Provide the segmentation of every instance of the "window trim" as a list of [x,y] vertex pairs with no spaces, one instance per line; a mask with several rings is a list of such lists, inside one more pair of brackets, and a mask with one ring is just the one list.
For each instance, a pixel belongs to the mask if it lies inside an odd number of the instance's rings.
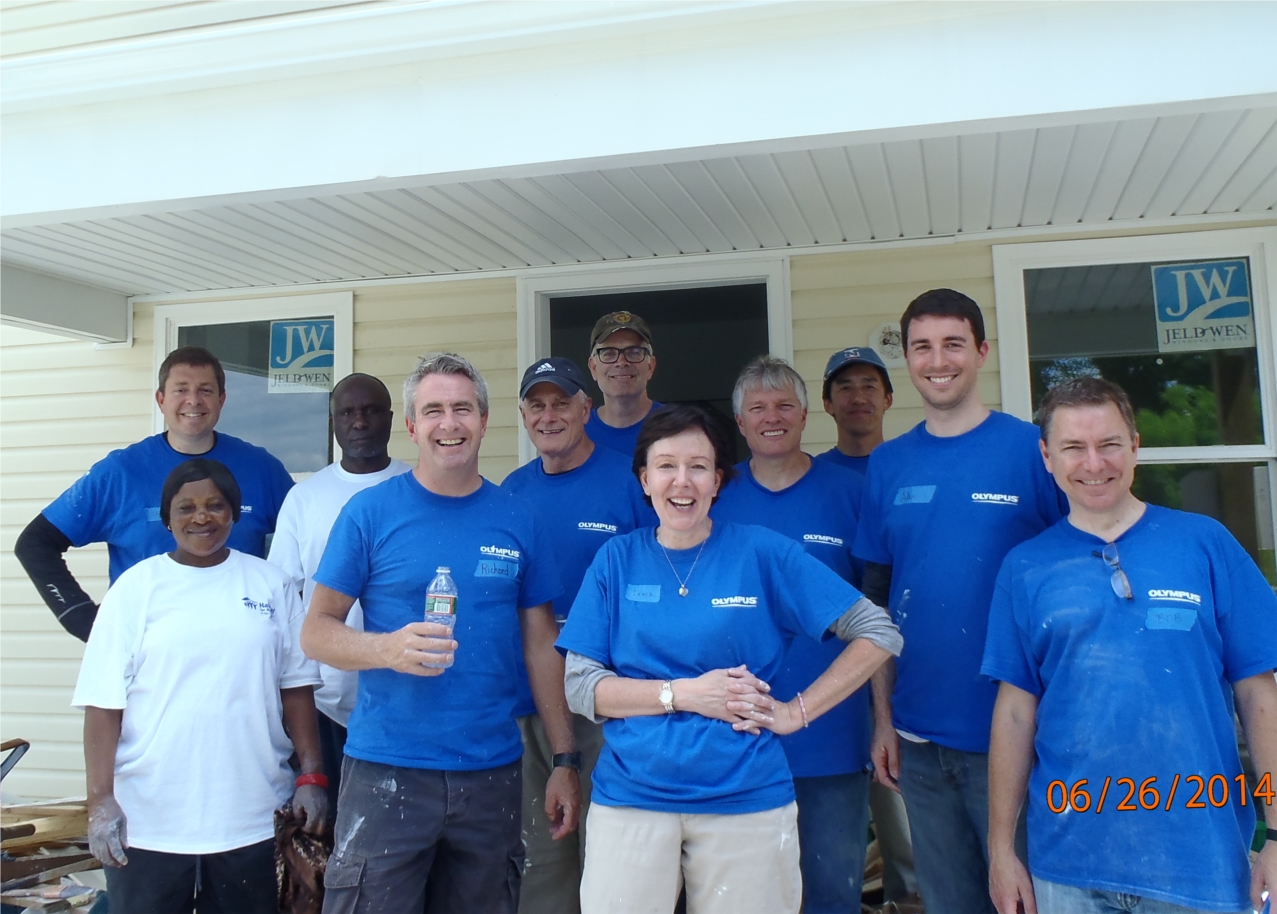
[[[666,290],[716,286],[765,283],[767,292],[768,341],[769,353],[793,363],[792,307],[789,281],[789,257],[772,255],[743,257],[738,255],[709,261],[635,264],[597,264],[571,270],[559,268],[517,275],[516,280],[517,335],[517,379],[533,362],[550,355],[550,300],[556,297]],[[526,464],[537,455],[520,421],[518,439],[520,465]]]
[[[180,328],[187,326],[225,324],[267,320],[285,320],[332,314],[334,321],[334,378],[339,379],[351,373],[353,368],[353,290],[327,293],[260,298],[230,299],[177,304],[156,305],[154,309],[153,364],[151,377],[156,379],[162,361],[176,348]],[[157,434],[164,431],[164,419],[157,404],[152,402],[153,432]]]
[[1264,444],[1141,448],[1140,461],[1147,464],[1243,462],[1269,461],[1271,475],[1277,455],[1277,377],[1274,366],[1274,353],[1277,349],[1277,321],[1272,310],[1277,299],[1277,228],[1236,229],[1000,245],[992,246],[1002,410],[1032,422],[1027,310],[1023,278],[1025,270],[1033,269],[1182,259],[1199,260],[1244,257],[1249,258],[1257,349]]

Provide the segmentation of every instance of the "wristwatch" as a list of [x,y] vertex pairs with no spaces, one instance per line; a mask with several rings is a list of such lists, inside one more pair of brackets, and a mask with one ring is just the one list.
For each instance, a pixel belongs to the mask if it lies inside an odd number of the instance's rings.
[[671,714],[675,713],[674,700],[674,695],[671,680],[663,680],[661,686],[661,690],[659,694],[659,699],[667,714]]
[[552,767],[555,768],[565,767],[574,769],[577,773],[581,772],[583,765],[583,754],[579,751],[575,751],[564,753],[557,753],[552,756]]

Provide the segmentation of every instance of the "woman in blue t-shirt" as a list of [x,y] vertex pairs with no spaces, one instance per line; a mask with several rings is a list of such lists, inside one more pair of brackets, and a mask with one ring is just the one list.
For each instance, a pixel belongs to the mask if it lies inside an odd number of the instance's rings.
[[[731,441],[708,411],[692,405],[662,408],[647,419],[638,441],[633,467],[661,525],[613,538],[599,551],[584,580],[558,644],[567,654],[567,694],[571,709],[604,724],[604,748],[594,773],[581,895],[583,911],[673,910],[681,886],[686,884],[689,912],[798,912],[802,895],[793,784],[777,734],[792,733],[848,697],[903,643],[886,613],[787,537],[758,526],[711,522],[709,508],[733,472]],[[768,685],[794,636],[826,637],[831,631],[850,644],[813,685],[786,704],[771,699]]]

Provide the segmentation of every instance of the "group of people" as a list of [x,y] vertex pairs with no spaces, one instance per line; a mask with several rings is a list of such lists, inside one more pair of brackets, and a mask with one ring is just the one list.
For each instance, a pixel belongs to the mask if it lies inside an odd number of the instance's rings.
[[[226,393],[221,367],[209,352],[187,346],[165,359],[156,398],[169,430],[104,459],[25,528],[15,552],[66,630],[89,642],[73,702],[84,709],[91,849],[105,863],[113,911],[274,911],[273,812],[284,805],[313,832],[333,826],[324,911],[673,912],[682,892],[689,912],[859,911],[870,806],[897,894],[918,890],[929,912],[1242,912],[1276,887],[1277,598],[1247,553],[1212,519],[1144,504],[1131,492],[1139,444],[1130,402],[1117,385],[1089,376],[1058,384],[1043,399],[1036,426],[986,408],[978,384],[989,349],[979,306],[964,294],[941,288],[915,298],[900,320],[905,359],[926,419],[890,442],[881,431],[894,391],[884,362],[868,347],[836,351],[823,372],[822,404],[838,426],[838,446],[814,457],[801,449],[809,402],[803,378],[783,360],[760,356],[740,372],[731,405],[751,457],[737,464],[731,430],[701,406],[655,404],[646,392],[656,364],[651,328],[632,312],[606,314],[592,330],[588,367],[605,400],[595,409],[581,368],[558,356],[529,365],[519,387],[519,415],[539,456],[494,486],[477,471],[489,411],[486,381],[462,356],[424,358],[404,383],[405,423],[419,455],[415,467],[388,457],[394,406],[380,380],[355,373],[334,387],[330,411],[341,460],[296,486],[269,453],[214,430]],[[113,584],[99,609],[65,566],[68,547],[106,540]],[[427,592],[437,571],[456,580],[455,625],[423,621]],[[1257,808],[1267,817],[1270,837],[1252,868],[1247,858]],[[1258,779],[1246,781],[1232,722],[1237,708]]]

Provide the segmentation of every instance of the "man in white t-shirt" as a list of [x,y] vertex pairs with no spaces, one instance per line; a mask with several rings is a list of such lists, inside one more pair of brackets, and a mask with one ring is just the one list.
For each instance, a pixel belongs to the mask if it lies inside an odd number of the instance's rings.
[[[335,462],[291,489],[281,508],[268,559],[288,573],[302,592],[303,603],[308,610],[317,569],[334,522],[349,499],[358,492],[410,470],[411,466],[387,455],[393,416],[391,396],[383,383],[369,374],[353,373],[336,384],[329,401],[333,432],[343,456]],[[335,816],[347,722],[355,703],[359,674],[320,664],[323,685],[315,694],[325,771],[329,774],[329,816]],[[362,630],[362,612],[357,601],[346,623]]]

